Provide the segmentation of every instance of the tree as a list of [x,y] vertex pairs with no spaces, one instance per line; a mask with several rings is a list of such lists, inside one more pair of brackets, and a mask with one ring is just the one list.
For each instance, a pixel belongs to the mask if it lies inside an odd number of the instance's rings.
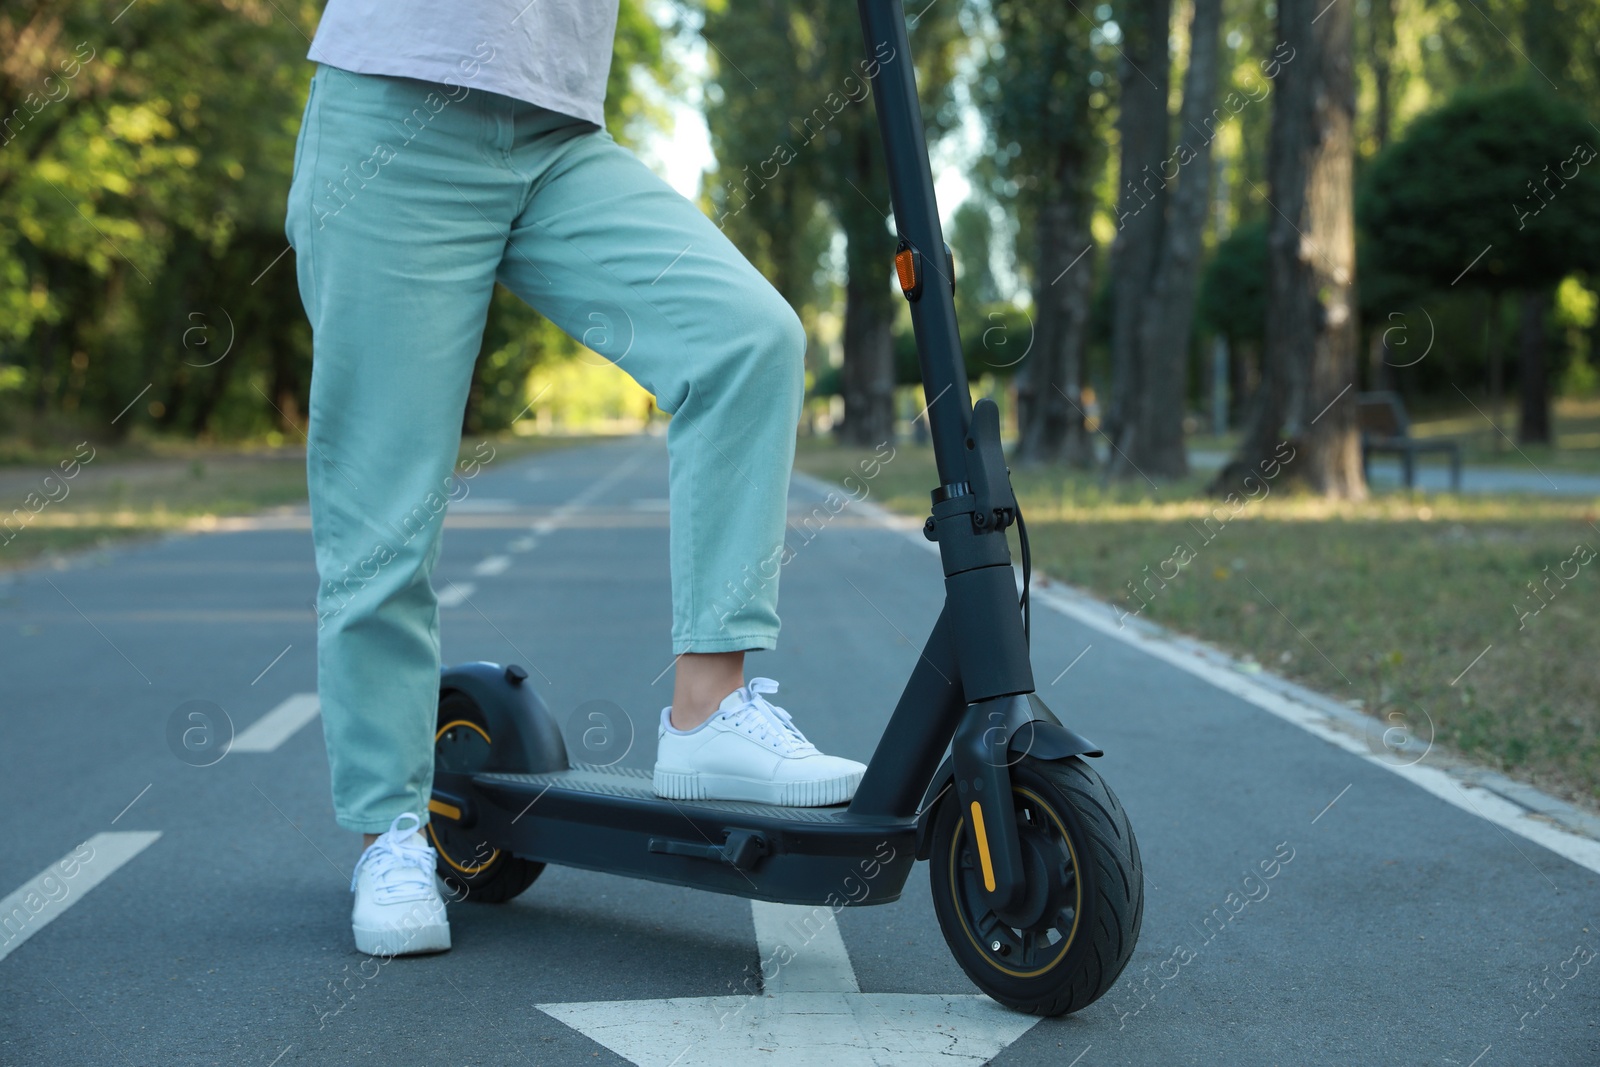
[[1542,324],[1554,286],[1568,273],[1600,267],[1600,165],[1595,164],[1598,138],[1581,113],[1528,80],[1497,88],[1463,90],[1438,109],[1415,120],[1400,139],[1375,158],[1362,181],[1359,216],[1374,267],[1392,275],[1413,278],[1418,292],[1469,285],[1492,296],[1516,295],[1523,315],[1519,339],[1523,414],[1518,435],[1525,441],[1549,440],[1548,389]]
[[1196,309],[1196,324],[1203,331],[1226,337],[1231,355],[1229,392],[1234,402],[1249,395],[1255,384],[1254,369],[1257,365],[1264,333],[1267,274],[1267,224],[1264,218],[1241,224],[1218,244],[1201,277]]
[[820,159],[793,128],[794,102],[815,92],[814,76],[801,45],[802,27],[792,15],[791,5],[770,0],[753,3],[706,4],[701,32],[718,60],[705,87],[705,114],[717,168],[706,175],[704,200],[717,224],[796,309],[802,310],[814,299],[817,258],[822,249],[816,234],[820,206]]
[[1032,322],[1026,332],[980,324],[984,336],[1004,339],[1004,355],[990,358],[1017,369],[1019,441],[1014,454],[1020,463],[1062,462],[1087,467],[1093,459],[1080,400],[1095,259],[1089,226],[1093,169],[1101,157],[1095,122],[1089,106],[1091,53],[1088,37],[1092,25],[1076,9],[1048,0],[995,0],[991,5],[997,40],[976,73],[975,101],[988,124],[994,173],[991,193],[1012,209],[1026,238],[1018,243],[1030,253],[1024,272],[1031,276]]
[[[846,239],[845,317],[840,390],[846,402],[842,438],[871,445],[892,436],[895,364],[892,330],[901,298],[892,281],[893,238],[884,164],[868,76],[891,57],[867,57],[855,0],[830,0],[810,7],[773,0],[702,0],[715,91],[708,94],[708,122],[717,141],[719,171],[711,196],[720,217],[738,215],[725,229],[790,299],[809,289],[817,258],[831,234],[818,225],[814,212],[824,207]],[[953,5],[935,5],[911,23],[913,54],[930,141],[942,134],[941,105],[947,97],[956,45],[960,40]]]
[[1112,392],[1103,427],[1112,441],[1126,440],[1125,431],[1133,416],[1141,386],[1138,348],[1139,322],[1144,297],[1157,262],[1165,210],[1166,184],[1159,171],[1167,153],[1170,69],[1169,50],[1170,0],[1130,0],[1118,23],[1122,36],[1122,62],[1118,69],[1119,107],[1117,130],[1120,148],[1116,213],[1117,235],[1111,253],[1112,314],[1111,331]]
[[1278,0],[1279,41],[1290,49],[1275,80],[1269,141],[1268,279],[1261,381],[1252,402],[1247,429],[1238,451],[1212,485],[1223,492],[1273,459],[1286,436],[1294,442],[1298,473],[1313,491],[1332,497],[1363,499],[1366,495],[1353,397],[1357,371],[1358,310],[1356,300],[1352,177],[1354,149],[1353,4],[1321,5],[1307,0]]
[[1167,193],[1159,226],[1160,237],[1150,275],[1137,300],[1133,353],[1136,388],[1132,397],[1125,400],[1118,445],[1109,460],[1111,474],[1130,477],[1139,472],[1152,477],[1180,477],[1188,471],[1183,439],[1183,419],[1189,348],[1202,238],[1209,202],[1212,141],[1219,116],[1215,107],[1222,0],[1193,0],[1190,24],[1190,48],[1175,148],[1164,158],[1160,175],[1164,183],[1176,178],[1177,188]]

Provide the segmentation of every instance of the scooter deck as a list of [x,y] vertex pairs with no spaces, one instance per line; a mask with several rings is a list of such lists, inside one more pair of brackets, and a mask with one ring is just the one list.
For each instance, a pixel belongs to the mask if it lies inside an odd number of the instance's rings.
[[471,835],[526,859],[619,874],[777,902],[847,906],[887,903],[897,899],[914,860],[916,820],[872,818],[851,813],[847,807],[786,807],[742,802],[669,800],[654,795],[650,772],[631,768],[582,766],[545,773],[436,774],[434,813],[451,816],[439,806],[459,808],[458,823]]

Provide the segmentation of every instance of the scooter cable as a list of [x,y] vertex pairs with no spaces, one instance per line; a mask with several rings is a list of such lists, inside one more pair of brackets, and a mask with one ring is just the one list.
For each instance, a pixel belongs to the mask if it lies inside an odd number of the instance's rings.
[[1031,620],[1029,591],[1031,579],[1031,556],[1027,532],[1019,500],[1015,509],[1016,522],[1019,534],[1020,552],[1022,560],[1023,588],[1020,599],[1020,604],[1023,614],[1025,641],[1031,649]]

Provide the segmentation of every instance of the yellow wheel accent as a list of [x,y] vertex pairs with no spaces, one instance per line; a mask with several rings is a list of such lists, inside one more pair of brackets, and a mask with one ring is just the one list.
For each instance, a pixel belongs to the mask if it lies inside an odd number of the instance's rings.
[[448,729],[458,726],[465,726],[477,732],[486,743],[491,743],[491,739],[484,729],[471,721],[458,719],[445,724],[436,733],[435,740],[436,744]]
[[428,808],[431,813],[442,815],[455,821],[459,822],[461,818],[461,810],[457,807],[438,800],[430,798]]
[[[453,869],[468,876],[477,874],[489,868],[501,854],[497,848],[483,863],[476,865],[463,865],[455,861],[443,847],[430,820],[427,829],[435,849]],[[490,736],[481,726],[468,720],[458,719],[445,724],[436,732],[435,743],[439,741],[447,731],[456,726],[468,727],[478,733],[486,743],[491,743]],[[446,816],[453,819],[459,820],[461,814],[458,808],[429,798],[429,810]]]
[[428,827],[429,835],[433,842],[435,848],[448,864],[457,871],[469,876],[478,874],[492,866],[501,853],[497,848],[483,863],[476,865],[463,865],[455,861],[443,847],[430,821]]
[[[1060,963],[1074,942],[1082,911],[1083,879],[1075,877],[1076,895],[1072,930],[1061,941],[1059,954],[1042,967],[1029,971],[1021,971],[1005,967],[994,960],[989,951],[977,938],[966,918],[965,909],[960,906],[961,897],[956,884],[956,874],[959,867],[957,853],[966,819],[957,822],[952,838],[949,862],[952,901],[956,904],[955,911],[968,938],[984,959],[997,970],[1016,978],[1033,978],[1048,972]],[[1054,809],[1033,791],[1022,787],[1014,787],[1014,792],[1030,798],[1047,813],[1066,843],[1075,873],[1079,870],[1078,859],[1072,840]],[[992,890],[992,874],[986,873],[986,882]],[[975,812],[975,821],[981,828],[981,816]]]

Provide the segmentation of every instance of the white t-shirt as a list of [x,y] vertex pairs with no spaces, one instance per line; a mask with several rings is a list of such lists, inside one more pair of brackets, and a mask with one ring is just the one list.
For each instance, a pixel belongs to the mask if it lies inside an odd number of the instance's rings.
[[618,0],[460,0],[451,4],[422,0],[329,0],[307,56],[312,60],[354,72],[408,77],[495,92],[604,125],[603,106],[617,20]]

